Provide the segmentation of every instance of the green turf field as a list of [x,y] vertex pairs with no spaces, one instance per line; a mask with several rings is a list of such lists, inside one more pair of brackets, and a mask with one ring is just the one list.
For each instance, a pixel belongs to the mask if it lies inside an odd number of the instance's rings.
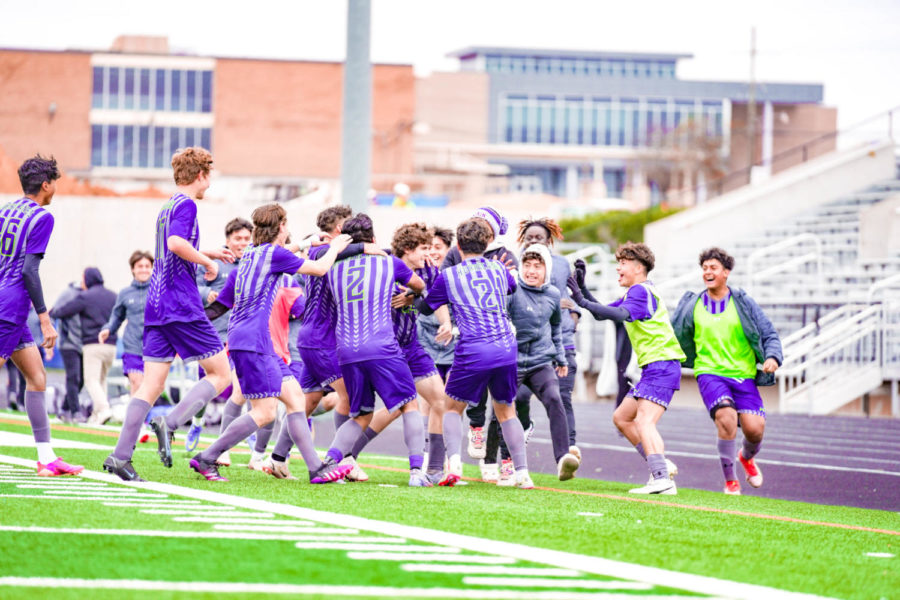
[[[92,598],[218,596],[224,591],[240,591],[242,597],[283,594],[311,597],[462,597],[539,598],[695,595],[773,597],[727,581],[815,595],[843,598],[893,598],[900,589],[900,516],[896,513],[725,495],[680,488],[678,496],[640,501],[626,495],[629,485],[584,479],[563,483],[550,476],[535,475],[539,489],[527,491],[474,482],[462,488],[408,489],[404,461],[386,457],[361,459],[372,479],[364,484],[313,486],[306,483],[303,462],[292,460],[292,470],[302,481],[281,481],[243,467],[250,454],[231,454],[237,465],[222,470],[229,483],[207,483],[189,469],[182,443],[178,443],[175,467],[166,470],[155,457],[155,442],[141,445],[134,460],[138,472],[154,484],[125,486],[97,473],[116,432],[54,426],[53,439],[87,442],[104,448],[57,450],[68,462],[84,464],[90,472],[79,478],[38,479],[21,459],[35,460],[34,449],[0,444],[0,598]],[[0,432],[31,435],[25,420],[0,413]],[[212,587],[217,581],[233,584],[229,590]]]

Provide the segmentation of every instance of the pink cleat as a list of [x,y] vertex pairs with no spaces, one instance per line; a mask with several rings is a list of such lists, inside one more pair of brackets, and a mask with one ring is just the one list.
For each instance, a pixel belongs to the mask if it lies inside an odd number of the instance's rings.
[[314,473],[310,473],[310,484],[324,484],[342,481],[353,469],[353,465],[349,464],[336,464],[330,457],[326,457],[321,467]]
[[218,473],[218,467],[216,463],[208,463],[199,458],[199,454],[189,460],[189,465],[192,469],[204,477],[207,481],[226,482],[229,480]]
[[85,467],[78,465],[70,465],[64,462],[60,457],[45,465],[39,462],[37,464],[37,476],[48,477],[68,475],[77,475],[83,471]]

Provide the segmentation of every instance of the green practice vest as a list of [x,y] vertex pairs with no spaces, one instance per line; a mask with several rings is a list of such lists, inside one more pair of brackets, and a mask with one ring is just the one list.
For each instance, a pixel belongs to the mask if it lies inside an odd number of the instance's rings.
[[672,360],[684,361],[686,357],[677,340],[665,305],[653,287],[649,282],[640,283],[657,301],[657,311],[652,312],[652,300],[648,296],[648,312],[653,313],[649,320],[626,321],[623,323],[632,345],[640,367],[653,362]]
[[733,299],[730,298],[724,312],[714,315],[709,312],[700,298],[695,305],[693,314],[694,322],[694,338],[696,349],[696,358],[694,364],[695,375],[708,374],[737,378],[754,378],[757,370],[757,362],[755,354],[744,333]]

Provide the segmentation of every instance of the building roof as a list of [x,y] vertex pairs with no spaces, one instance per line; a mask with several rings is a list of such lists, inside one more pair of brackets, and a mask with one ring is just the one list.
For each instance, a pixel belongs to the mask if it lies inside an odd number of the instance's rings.
[[634,60],[665,61],[674,62],[680,59],[694,58],[692,54],[684,53],[652,53],[609,51],[572,50],[527,48],[480,46],[470,46],[450,52],[446,56],[466,60],[481,55],[490,54],[494,55],[561,58],[613,59],[624,60]]

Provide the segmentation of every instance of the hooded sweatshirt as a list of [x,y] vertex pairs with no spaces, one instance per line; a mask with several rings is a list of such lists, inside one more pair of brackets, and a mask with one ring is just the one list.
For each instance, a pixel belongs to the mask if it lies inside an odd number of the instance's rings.
[[141,356],[143,349],[144,309],[150,281],[141,283],[134,279],[131,284],[119,292],[109,320],[103,328],[109,330],[111,335],[116,335],[123,322],[128,320],[123,337],[123,353]]
[[[80,318],[77,314],[64,319],[58,319],[58,342],[60,350],[75,350],[80,354],[82,351],[82,340]],[[82,291],[79,285],[74,282],[70,282],[60,295],[53,306],[62,306],[78,296]]]
[[[82,340],[83,344],[98,344],[98,333],[103,329],[109,319],[116,301],[116,294],[103,287],[103,278],[99,270],[94,267],[88,267],[84,272],[85,289],[69,302],[50,311],[50,318],[65,318],[78,314],[81,320]],[[116,334],[112,330],[106,344],[116,345]]]
[[545,281],[538,287],[533,287],[525,283],[520,270],[519,277],[520,284],[510,297],[509,306],[509,314],[516,331],[518,351],[517,356],[517,366],[520,371],[528,371],[548,363],[554,363],[558,366],[567,364],[566,358],[561,336],[561,320],[560,293],[551,283],[553,261],[548,248],[540,244],[534,244],[525,249],[519,259],[527,253],[534,252],[542,256],[546,269]]

